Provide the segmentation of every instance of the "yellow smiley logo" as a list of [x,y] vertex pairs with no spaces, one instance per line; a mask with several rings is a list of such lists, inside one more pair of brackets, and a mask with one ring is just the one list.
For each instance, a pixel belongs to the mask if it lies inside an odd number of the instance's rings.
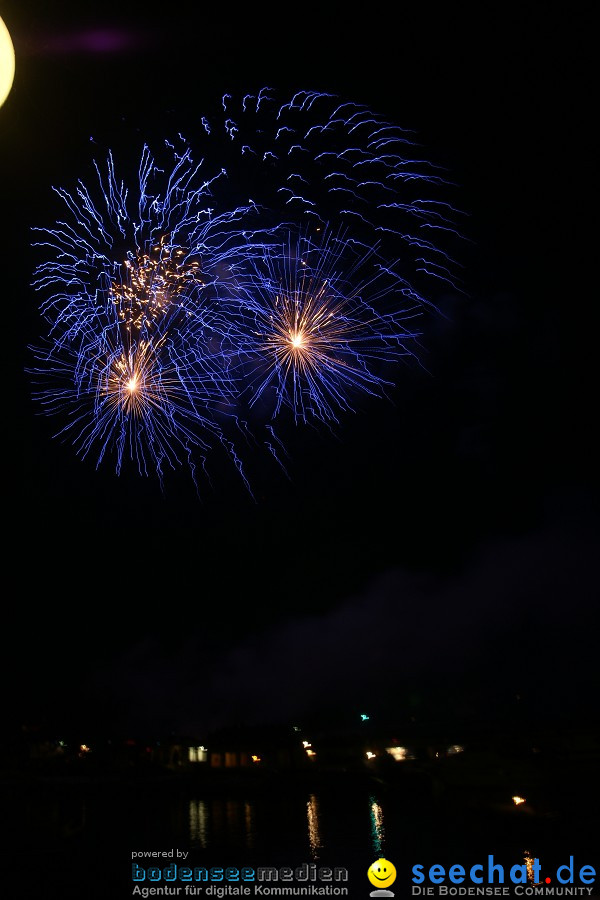
[[387,888],[396,880],[396,870],[393,864],[384,858],[380,858],[372,863],[368,870],[368,878],[372,885],[382,888]]

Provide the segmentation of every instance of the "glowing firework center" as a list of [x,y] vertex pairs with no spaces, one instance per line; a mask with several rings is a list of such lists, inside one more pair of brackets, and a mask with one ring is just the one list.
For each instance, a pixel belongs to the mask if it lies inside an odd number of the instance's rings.
[[139,253],[123,263],[124,277],[113,282],[110,289],[110,297],[118,311],[119,317],[128,329],[139,329],[143,326],[149,327],[171,304],[189,296],[191,288],[195,285],[205,286],[200,274],[200,264],[194,260],[188,261],[189,251],[177,246],[172,246],[163,239],[146,253]]
[[152,383],[152,376],[155,363],[155,356],[153,346],[141,340],[139,347],[127,355],[122,354],[115,360],[109,363],[107,382],[104,393],[110,405],[128,415],[142,417],[152,402],[152,392],[158,397],[160,384]]

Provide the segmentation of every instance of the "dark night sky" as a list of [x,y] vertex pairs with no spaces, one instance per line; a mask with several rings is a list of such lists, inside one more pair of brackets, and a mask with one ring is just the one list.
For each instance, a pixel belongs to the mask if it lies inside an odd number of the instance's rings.
[[[176,16],[158,20],[141,11],[145,4],[108,2],[85,9],[75,4],[0,5],[18,54],[16,84],[0,114],[5,300],[10,309],[11,396],[17,400],[14,416],[5,419],[5,540],[4,684],[14,720],[200,730],[229,721],[305,718],[331,710],[351,717],[365,703],[386,714],[467,720],[504,715],[520,692],[533,719],[579,717],[598,689],[593,636],[598,580],[593,368],[590,322],[595,293],[586,282],[590,158],[587,36],[591,30],[591,5],[575,5],[566,13],[505,6],[468,13],[429,4],[400,4],[393,24],[383,4],[370,4],[360,20],[333,8],[210,12],[178,3]],[[105,142],[131,127],[160,135],[173,112],[184,117],[224,94],[267,85],[288,91],[309,86],[364,103],[416,132],[431,156],[448,168],[456,182],[469,240],[461,248],[465,293],[447,292],[437,298],[447,317],[428,320],[423,341],[426,370],[405,370],[389,400],[374,401],[343,421],[335,436],[303,429],[287,435],[290,479],[259,467],[255,501],[225,475],[198,500],[184,475],[172,478],[165,495],[148,479],[120,476],[77,459],[68,446],[51,440],[52,423],[35,415],[26,374],[27,346],[38,332],[29,228],[46,220],[52,184],[72,184],[87,164],[90,134]],[[94,53],[82,38],[91,28],[119,34],[122,45]]]

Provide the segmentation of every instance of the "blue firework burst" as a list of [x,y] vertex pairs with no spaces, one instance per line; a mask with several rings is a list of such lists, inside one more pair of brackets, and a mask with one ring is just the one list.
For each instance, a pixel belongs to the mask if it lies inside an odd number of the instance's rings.
[[166,470],[188,466],[196,487],[198,466],[208,475],[207,459],[217,448],[225,453],[247,485],[242,465],[226,427],[232,420],[232,396],[235,386],[223,371],[217,339],[209,317],[177,306],[136,328],[125,326],[117,308],[106,307],[101,328],[97,319],[68,340],[46,341],[32,348],[36,363],[30,369],[34,386],[34,396],[44,413],[60,417],[61,426],[56,436],[71,443],[81,458],[94,455],[97,467],[105,460],[111,460],[118,475],[127,463],[142,476],[157,475],[162,484]]
[[204,304],[212,286],[225,273],[230,259],[240,257],[239,244],[248,244],[247,234],[260,235],[261,227],[254,204],[216,209],[214,196],[225,173],[221,168],[208,177],[202,164],[195,163],[189,146],[181,138],[177,145],[165,141],[164,159],[159,162],[144,145],[135,179],[119,180],[111,151],[102,166],[94,160],[95,180],[90,188],[80,180],[73,191],[55,188],[66,215],[50,227],[32,229],[40,238],[33,244],[44,257],[34,270],[33,286],[42,296],[40,311],[50,326],[50,333],[72,338],[102,317],[107,306],[117,306],[121,320],[132,330],[149,325],[173,305],[194,300]]
[[292,412],[295,421],[338,422],[340,414],[351,410],[358,396],[365,394],[380,396],[394,383],[389,374],[402,357],[414,357],[414,343],[420,332],[413,327],[420,308],[410,289],[402,290],[377,259],[376,251],[358,253],[356,245],[347,241],[346,233],[333,233],[327,229],[316,239],[305,233],[287,233],[280,244],[266,246],[261,257],[250,256],[227,306],[227,315],[235,326],[235,337],[230,354],[239,366],[232,365],[251,408],[258,406],[274,419],[286,409]]

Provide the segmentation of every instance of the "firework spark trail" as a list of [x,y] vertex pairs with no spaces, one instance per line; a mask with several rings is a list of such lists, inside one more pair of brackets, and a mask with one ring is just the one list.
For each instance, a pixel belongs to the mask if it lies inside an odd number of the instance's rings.
[[420,155],[414,134],[394,124],[360,104],[344,101],[332,94],[301,90],[285,103],[277,99],[276,92],[267,87],[236,101],[230,94],[223,97],[221,115],[203,116],[204,130],[213,142],[220,133],[223,138],[223,156],[232,160],[228,170],[231,183],[240,182],[240,197],[251,189],[255,201],[265,209],[273,209],[280,218],[292,217],[297,224],[318,228],[347,226],[349,239],[370,250],[377,245],[381,264],[388,267],[405,290],[409,285],[417,301],[431,308],[430,289],[437,280],[453,290],[460,290],[459,267],[448,248],[465,240],[457,224],[462,212],[439,194],[453,189],[445,170]]

